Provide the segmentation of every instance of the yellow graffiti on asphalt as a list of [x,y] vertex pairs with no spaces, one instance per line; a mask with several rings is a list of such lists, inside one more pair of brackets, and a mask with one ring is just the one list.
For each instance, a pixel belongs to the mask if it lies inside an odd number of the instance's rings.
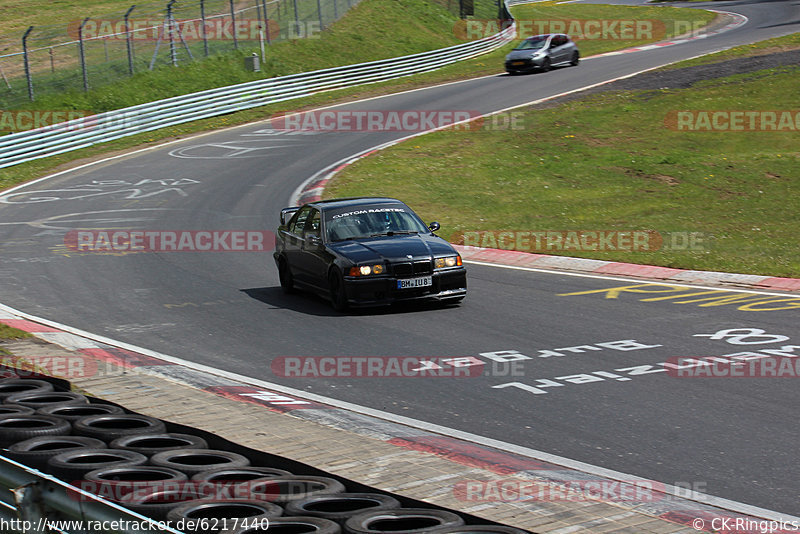
[[726,306],[733,306],[742,311],[774,311],[800,309],[800,297],[769,295],[721,290],[699,290],[691,287],[663,284],[653,284],[652,283],[620,286],[611,288],[559,294],[559,296],[571,296],[595,294],[605,294],[605,299],[617,299],[622,293],[645,294],[658,294],[660,296],[640,298],[640,302],[647,302],[670,301],[676,304],[695,304],[699,307]]

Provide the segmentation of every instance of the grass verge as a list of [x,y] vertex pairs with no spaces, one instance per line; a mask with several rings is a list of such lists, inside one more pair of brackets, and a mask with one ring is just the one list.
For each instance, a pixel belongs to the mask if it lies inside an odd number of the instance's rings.
[[444,235],[458,241],[458,234],[473,231],[618,231],[653,230],[662,233],[699,233],[704,240],[693,250],[621,251],[585,251],[542,243],[537,252],[680,268],[800,277],[797,231],[800,215],[789,201],[800,184],[798,130],[777,132],[759,131],[716,132],[680,131],[667,127],[665,119],[679,110],[762,110],[793,109],[790,96],[800,93],[800,68],[788,67],[702,82],[689,89],[602,93],[549,109],[529,110],[521,114],[522,129],[499,131],[445,131],[426,135],[378,153],[347,168],[326,189],[325,196],[387,195],[403,198],[426,219],[442,221]]

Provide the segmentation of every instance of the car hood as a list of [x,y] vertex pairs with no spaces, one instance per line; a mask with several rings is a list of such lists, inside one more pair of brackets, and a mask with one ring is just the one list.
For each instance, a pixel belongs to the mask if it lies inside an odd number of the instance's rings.
[[450,244],[435,235],[402,235],[343,241],[329,244],[329,248],[346,257],[355,263],[387,260],[391,262],[400,261],[408,261],[409,254],[414,258],[448,255],[449,254],[457,254]]
[[544,52],[544,50],[534,50],[528,49],[530,50],[513,50],[507,54],[506,59],[507,60],[524,59],[528,59],[536,53],[540,52]]

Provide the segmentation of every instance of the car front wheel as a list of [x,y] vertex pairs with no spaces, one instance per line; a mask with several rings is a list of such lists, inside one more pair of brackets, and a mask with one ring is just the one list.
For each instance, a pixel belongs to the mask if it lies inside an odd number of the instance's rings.
[[280,258],[278,267],[280,284],[283,292],[288,294],[294,292],[294,283],[292,275],[286,259]]
[[551,62],[549,58],[545,58],[542,63],[541,70],[543,72],[548,72],[551,68]]
[[348,306],[346,293],[343,278],[340,272],[335,268],[331,270],[329,277],[329,284],[330,298],[333,308],[338,311],[342,311],[346,310]]

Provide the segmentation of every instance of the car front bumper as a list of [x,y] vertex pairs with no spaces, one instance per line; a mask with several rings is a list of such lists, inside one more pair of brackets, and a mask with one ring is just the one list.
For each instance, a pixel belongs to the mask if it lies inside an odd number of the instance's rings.
[[363,306],[377,306],[389,304],[394,302],[427,299],[435,299],[444,301],[452,299],[462,299],[466,294],[466,268],[458,268],[434,271],[431,285],[426,287],[402,289],[397,288],[398,277],[344,277],[344,286],[349,305],[356,307]]
[[543,68],[544,60],[545,60],[546,56],[534,59],[514,59],[505,61],[505,68],[507,72],[527,72]]

